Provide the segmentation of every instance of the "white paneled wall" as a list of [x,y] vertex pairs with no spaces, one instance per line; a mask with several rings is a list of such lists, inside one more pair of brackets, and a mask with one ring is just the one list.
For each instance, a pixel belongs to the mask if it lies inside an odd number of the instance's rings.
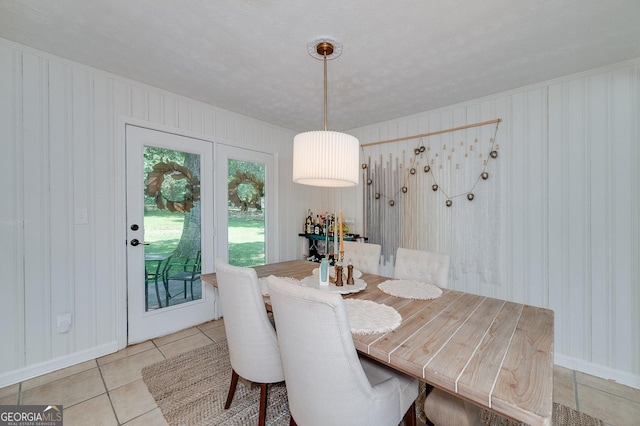
[[[549,85],[549,234],[551,238],[549,250],[549,304],[556,312],[557,328],[566,332],[556,342],[557,351],[570,360],[582,360],[604,370],[599,375],[608,375],[608,369],[624,371],[634,375],[637,388],[640,371],[640,318],[639,314],[640,296],[638,268],[639,258],[639,204],[638,189],[640,180],[639,161],[639,97],[640,66],[633,65]],[[576,333],[580,326],[584,332]]]
[[[124,271],[123,216],[124,161],[120,119],[128,117],[203,135],[207,138],[275,153],[278,166],[279,260],[300,258],[302,241],[298,236],[307,207],[316,212],[342,209],[346,218],[355,218],[354,231],[362,233],[362,187],[334,190],[316,190],[291,183],[291,148],[294,132],[267,124],[8,42],[0,39],[0,166],[3,188],[0,210],[0,269],[2,273],[1,311],[3,347],[0,351],[0,386],[117,350],[121,322],[118,315]],[[500,145],[500,173],[493,182],[500,193],[499,285],[481,283],[477,275],[467,274],[450,283],[454,288],[554,309],[556,363],[640,388],[640,214],[640,147],[640,64],[638,60],[429,112],[350,131],[364,143],[502,117],[498,138]],[[56,332],[57,314],[72,312],[74,325],[68,334]],[[77,209],[87,209],[89,224],[76,224]],[[392,263],[381,267],[382,273],[392,274]],[[437,216],[446,221],[446,210]]]
[[[445,108],[357,129],[349,132],[365,143],[418,134],[502,117],[497,139],[500,144],[500,172],[491,183],[496,191],[501,191],[500,240],[498,249],[500,284],[483,284],[473,273],[457,277],[449,285],[456,289],[554,309],[555,315],[555,363],[640,388],[640,214],[640,61],[636,60]],[[413,149],[414,141],[408,147],[401,144],[380,145],[378,150],[400,155],[402,149]],[[434,215],[446,224],[449,213],[443,203]],[[392,276],[393,263],[381,266],[382,273]],[[448,245],[447,241],[435,241],[434,252]],[[450,223],[452,229],[462,224]],[[451,234],[439,236],[450,240]]]
[[[293,132],[55,57],[0,39],[0,135],[3,199],[0,205],[0,269],[2,273],[2,295],[0,302],[3,347],[0,351],[0,387],[36,375],[115,351],[123,341],[122,330],[124,264],[124,145],[121,126],[123,118],[133,118],[169,128],[177,128],[206,138],[274,154],[278,167],[277,189],[281,205],[293,206],[300,190],[291,181],[291,152]],[[278,220],[279,238],[292,244],[281,244],[276,258],[285,260],[299,257],[297,230],[289,226],[303,217],[293,208],[281,208]],[[58,333],[56,318],[61,313],[72,313],[72,326],[68,333]],[[76,212],[88,211],[88,224],[76,223]]]

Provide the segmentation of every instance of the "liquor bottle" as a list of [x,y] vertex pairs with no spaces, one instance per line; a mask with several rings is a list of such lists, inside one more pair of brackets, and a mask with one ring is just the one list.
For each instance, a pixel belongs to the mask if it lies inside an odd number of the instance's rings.
[[311,234],[313,233],[312,214],[311,210],[309,208],[308,215],[306,221],[306,226],[305,233],[307,234]]
[[316,235],[320,235],[321,223],[320,225],[319,215],[316,215],[314,231],[315,236]]
[[309,211],[308,209],[307,216],[306,214],[303,220],[303,231],[301,232],[305,233],[307,232],[308,215]]

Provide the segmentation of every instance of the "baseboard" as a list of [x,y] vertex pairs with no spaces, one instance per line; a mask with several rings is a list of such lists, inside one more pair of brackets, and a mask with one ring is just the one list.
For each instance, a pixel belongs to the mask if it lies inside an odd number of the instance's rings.
[[118,343],[115,341],[83,351],[76,352],[67,356],[61,357],[15,370],[0,374],[0,388],[24,381],[29,379],[90,360],[118,351]]
[[621,384],[635,388],[640,390],[640,375],[637,375],[624,371],[612,369],[604,366],[587,362],[583,360],[567,357],[556,353],[554,356],[554,363],[560,366],[578,371]]

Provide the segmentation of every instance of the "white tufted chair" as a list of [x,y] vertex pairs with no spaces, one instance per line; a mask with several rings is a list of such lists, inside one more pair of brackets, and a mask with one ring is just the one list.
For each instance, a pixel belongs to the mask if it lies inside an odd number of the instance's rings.
[[381,251],[381,247],[379,244],[363,243],[348,241],[344,241],[344,265],[347,265],[351,261],[355,269],[356,269],[364,273],[378,274]]
[[[427,282],[447,289],[450,264],[450,255],[426,251],[402,248],[398,248],[395,261],[394,279],[408,279]],[[427,418],[437,426],[473,426],[479,418],[479,411],[478,407],[440,389],[434,388],[428,394],[424,403],[424,411]]]
[[458,397],[437,388],[435,388],[428,394],[424,404],[424,408],[427,418],[436,426],[473,426],[477,424],[480,418],[480,411],[479,407]]
[[216,259],[216,276],[226,335],[228,343],[232,375],[228,396],[225,405],[225,410],[231,405],[239,376],[250,381],[260,383],[261,390],[260,399],[259,425],[265,425],[267,401],[267,384],[281,382],[285,379],[282,367],[276,333],[273,324],[269,320],[255,270],[251,268],[238,267],[229,265],[220,259]]
[[272,275],[267,280],[284,370],[292,425],[315,426],[338,425],[374,425],[378,426],[397,425],[404,419],[406,426],[415,425],[415,401],[418,395],[418,381],[412,378],[365,357],[359,358],[354,345],[344,303],[340,294],[323,291],[290,283]]
[[394,278],[399,279],[405,279],[428,282],[442,288],[447,288],[448,282],[450,263],[450,255],[426,251],[409,249],[399,247],[397,251],[395,262]]

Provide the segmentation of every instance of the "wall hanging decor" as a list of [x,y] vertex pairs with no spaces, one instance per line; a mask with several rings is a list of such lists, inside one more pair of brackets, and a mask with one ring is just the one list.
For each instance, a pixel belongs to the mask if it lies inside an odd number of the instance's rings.
[[[500,184],[496,180],[500,147],[496,139],[501,118],[433,132],[365,144],[361,145],[364,160],[361,166],[364,196],[364,228],[369,241],[382,244],[384,258],[391,261],[398,247],[412,248],[452,254],[452,271],[456,277],[466,273],[479,273],[483,282],[497,282],[497,258]],[[403,141],[403,145],[394,145],[395,150],[384,149],[381,145]]]

